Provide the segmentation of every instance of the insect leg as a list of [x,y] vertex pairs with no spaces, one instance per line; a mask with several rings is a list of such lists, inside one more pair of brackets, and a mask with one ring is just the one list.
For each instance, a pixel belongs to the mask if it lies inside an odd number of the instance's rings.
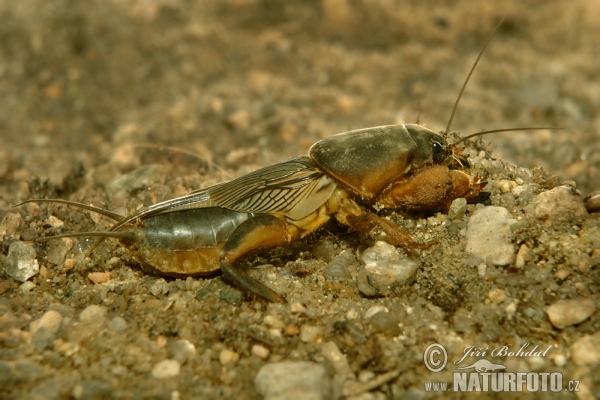
[[250,277],[241,269],[233,264],[240,258],[252,251],[260,248],[286,245],[296,238],[295,231],[291,234],[287,224],[282,220],[272,215],[260,214],[250,218],[237,227],[222,249],[220,256],[220,268],[226,278],[244,290],[257,295],[271,302],[286,303],[285,299],[277,293],[260,282]]
[[340,205],[336,217],[339,222],[352,228],[360,232],[370,232],[374,227],[379,226],[386,234],[390,243],[407,248],[427,248],[436,243],[435,241],[422,244],[415,242],[412,236],[400,229],[397,225],[386,219],[380,217],[373,213],[363,209],[354,200],[348,199],[344,199]]

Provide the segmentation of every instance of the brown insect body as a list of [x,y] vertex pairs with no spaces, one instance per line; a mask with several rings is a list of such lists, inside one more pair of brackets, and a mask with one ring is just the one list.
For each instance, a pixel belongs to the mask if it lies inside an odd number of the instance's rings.
[[[116,238],[145,264],[166,275],[184,276],[208,274],[220,268],[227,279],[248,292],[273,302],[286,302],[279,294],[246,274],[237,264],[240,259],[259,249],[275,246],[284,246],[313,232],[334,217],[340,222],[358,231],[368,232],[377,226],[382,229],[390,243],[406,247],[429,247],[415,241],[395,224],[360,205],[368,204],[376,208],[437,211],[446,209],[454,199],[465,198],[477,201],[484,183],[464,172],[466,161],[456,150],[457,144],[466,139],[483,133],[468,136],[450,146],[443,135],[414,124],[400,124],[356,130],[332,136],[315,143],[309,150],[309,155],[266,167],[236,179],[150,206],[126,217],[93,207],[64,200],[28,200],[57,202],[77,206],[103,214],[118,221],[109,232],[90,232],[61,235],[60,237],[98,236]],[[448,132],[460,94],[447,127]]]

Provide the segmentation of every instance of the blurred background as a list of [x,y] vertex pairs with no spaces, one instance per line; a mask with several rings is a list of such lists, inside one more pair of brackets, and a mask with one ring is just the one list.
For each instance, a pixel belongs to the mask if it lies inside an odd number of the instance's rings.
[[[84,174],[104,157],[117,157],[132,144],[158,144],[184,148],[237,174],[303,154],[317,140],[339,132],[378,125],[417,122],[435,130],[444,130],[461,86],[484,41],[501,18],[507,19],[493,38],[464,95],[452,128],[464,135],[486,129],[541,126],[561,127],[565,129],[497,134],[484,137],[493,155],[525,167],[542,167],[564,179],[574,180],[583,193],[600,188],[600,5],[596,0],[475,2],[471,1],[315,0],[292,2],[269,0],[197,1],[183,0],[22,0],[0,0],[0,206],[4,208],[31,195],[25,183],[37,177],[58,185],[68,176]],[[124,161],[114,175],[136,167]]]

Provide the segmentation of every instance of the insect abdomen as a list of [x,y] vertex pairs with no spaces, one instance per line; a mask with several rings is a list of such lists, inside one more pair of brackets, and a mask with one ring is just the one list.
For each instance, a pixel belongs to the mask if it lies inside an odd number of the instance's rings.
[[164,274],[176,276],[183,275],[198,275],[207,274],[219,269],[219,255],[222,248],[233,232],[242,222],[249,218],[253,214],[236,212],[216,207],[169,212],[153,216],[143,221],[144,227],[129,228],[137,232],[139,240],[132,242],[122,241],[123,245],[135,254],[142,262]]

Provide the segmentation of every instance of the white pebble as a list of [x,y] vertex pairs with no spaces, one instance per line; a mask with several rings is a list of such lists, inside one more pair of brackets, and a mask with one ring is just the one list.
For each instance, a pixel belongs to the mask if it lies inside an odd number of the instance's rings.
[[25,282],[32,277],[39,273],[39,266],[34,248],[30,245],[21,241],[15,241],[9,246],[8,253],[6,260],[7,265],[5,270],[7,275],[20,282]]
[[582,322],[591,316],[596,310],[596,308],[593,300],[589,298],[578,298],[580,299],[565,300],[561,300],[549,306],[546,312],[550,321],[556,328],[561,329]]
[[235,351],[227,349],[223,349],[220,353],[219,356],[219,360],[222,365],[227,365],[232,364],[238,361],[239,360],[239,356]]
[[166,359],[156,364],[152,370],[152,374],[154,378],[161,379],[170,378],[179,375],[180,371],[180,364],[177,360],[171,359]]
[[517,222],[511,215],[508,210],[502,207],[489,206],[481,208],[475,211],[469,220],[467,227],[466,238],[467,242],[466,247],[466,252],[491,264],[497,266],[507,265],[512,263],[515,259],[515,246],[512,242],[513,237],[510,226]]
[[39,329],[44,328],[53,335],[57,333],[58,329],[59,329],[63,319],[62,315],[58,312],[53,310],[49,310],[40,318],[30,323],[30,331],[33,336]]
[[385,307],[381,305],[375,305],[371,307],[365,312],[364,319],[369,319],[376,314],[380,312],[388,312],[389,310]]
[[300,362],[287,362],[267,364],[260,369],[255,379],[255,385],[258,392],[267,400],[320,400],[326,398],[329,392],[329,384],[324,367],[319,364],[311,362],[302,361]]
[[300,328],[300,338],[303,342],[307,342],[315,343],[320,341],[324,335],[322,327],[318,326],[306,325],[302,325]]
[[268,358],[270,354],[270,350],[267,348],[263,346],[256,344],[254,344],[251,350],[252,354],[264,360]]
[[104,307],[96,305],[90,305],[82,311],[79,317],[81,322],[103,323],[107,316],[107,309]]

